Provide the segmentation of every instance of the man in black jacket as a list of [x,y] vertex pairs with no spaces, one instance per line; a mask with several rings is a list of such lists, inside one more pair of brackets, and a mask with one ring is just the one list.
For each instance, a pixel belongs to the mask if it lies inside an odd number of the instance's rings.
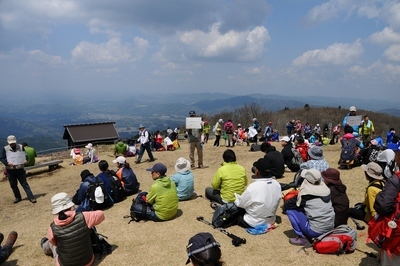
[[275,177],[276,178],[282,178],[284,173],[284,161],[282,153],[276,150],[276,148],[269,143],[267,142],[261,144],[260,149],[263,152],[267,154],[263,158],[266,159],[270,161],[271,163],[271,167],[270,171],[271,175]]
[[293,146],[291,141],[289,137],[286,136],[281,139],[281,144],[283,148],[281,152],[282,156],[283,154],[284,164],[293,172],[298,172],[300,169],[300,165],[294,164],[292,163],[292,159],[294,156],[294,155],[291,149],[292,149]]

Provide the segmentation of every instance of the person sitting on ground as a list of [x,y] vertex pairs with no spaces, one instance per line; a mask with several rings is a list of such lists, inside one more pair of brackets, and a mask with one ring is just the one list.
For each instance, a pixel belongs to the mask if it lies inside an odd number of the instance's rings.
[[81,152],[80,148],[74,148],[72,149],[70,154],[74,161],[73,160],[73,164],[72,162],[71,165],[82,165],[83,163],[83,156]]
[[274,130],[273,133],[271,140],[272,141],[280,142],[279,141],[279,132],[276,130]]
[[[364,146],[361,141],[358,140],[355,136],[358,132],[353,132],[353,127],[349,126],[345,126],[344,131],[345,134],[343,136],[340,140],[341,146],[341,152],[339,162],[340,165],[342,161],[354,161],[351,164],[352,167],[360,166],[362,164],[358,159],[357,157],[359,150],[364,148]],[[351,147],[353,150],[351,151],[347,151],[347,147]],[[350,153],[349,155],[345,155],[345,152]]]
[[296,172],[300,170],[300,165],[294,164],[292,161],[292,157],[293,159],[294,155],[291,149],[292,149],[293,146],[291,141],[289,137],[285,136],[279,141],[281,141],[281,145],[283,148],[281,152],[281,155],[282,153],[284,159],[284,163],[292,172]]
[[137,155],[137,153],[136,144],[134,140],[129,140],[126,153],[125,153],[124,157],[133,157]]
[[113,160],[114,165],[116,163],[118,168],[116,172],[116,176],[118,177],[121,182],[124,189],[125,195],[126,196],[132,195],[138,192],[140,185],[135,174],[130,166],[130,165],[127,161],[126,163],[126,158],[122,156],[120,156]]
[[[6,241],[4,245],[0,247],[0,264],[6,261],[11,254],[12,252],[13,247],[17,239],[18,235],[19,234],[15,231],[12,231],[8,236]],[[2,242],[4,238],[4,236],[1,232],[0,235],[0,246]]]
[[382,168],[378,164],[374,162],[370,162],[369,164],[365,165],[361,165],[361,167],[364,172],[365,178],[367,179],[368,183],[365,193],[364,202],[362,203],[357,203],[354,208],[350,208],[350,217],[360,220],[365,221],[367,224],[370,219],[376,215],[376,212],[374,208],[374,204],[377,194],[383,190],[385,184],[383,180],[382,172]]
[[211,183],[211,187],[207,187],[205,191],[205,195],[210,201],[219,203],[220,204],[232,202],[235,200],[235,193],[242,194],[248,182],[245,168],[236,162],[236,156],[233,150],[227,149],[223,154],[223,159],[224,161],[221,166],[214,175]]
[[146,170],[151,172],[151,175],[154,182],[151,186],[146,198],[147,203],[151,205],[152,209],[151,220],[156,221],[164,221],[173,219],[176,216],[178,208],[178,196],[175,184],[171,179],[166,176],[167,168],[163,163],[157,163],[152,166],[154,167],[146,169]]
[[105,218],[103,211],[100,210],[80,213],[74,210],[74,204],[65,192],[62,192],[55,195],[51,198],[52,210],[52,214],[57,215],[54,219],[47,231],[47,237],[42,238],[40,243],[42,249],[46,255],[53,257],[57,265],[92,265],[95,259],[93,252],[91,240],[91,228],[101,223]]
[[368,146],[361,150],[360,151],[357,156],[357,159],[364,164],[369,164],[367,163],[372,162],[376,161],[378,155],[380,150],[381,150],[379,146],[377,141],[374,139],[372,139],[368,144]]
[[158,129],[155,134],[155,137],[153,141],[153,146],[154,150],[159,151],[164,151],[163,142],[163,136],[162,136],[160,131]]
[[323,150],[318,146],[314,146],[308,150],[308,154],[310,158],[311,159],[306,162],[305,162],[300,165],[300,169],[312,169],[312,168],[316,169],[321,172],[326,171],[329,167],[330,169],[329,163],[325,160],[324,159]]
[[272,225],[275,223],[276,213],[281,197],[282,197],[280,184],[276,181],[271,173],[271,169],[275,167],[272,162],[266,158],[262,158],[253,163],[254,170],[254,174],[251,178],[255,179],[253,183],[249,184],[245,191],[240,195],[235,193],[236,198],[234,202],[239,210],[239,214],[237,222],[238,225],[245,228],[253,227],[254,228],[261,225]]
[[[384,187],[382,191],[377,194],[374,205],[374,209],[380,217],[391,216],[395,210],[396,200],[397,196],[400,192],[400,179],[396,173],[388,178]],[[398,244],[400,240],[399,221],[397,221],[397,229],[398,230],[394,229],[390,238],[383,242],[383,244],[380,250],[381,260],[382,265],[400,265],[400,245]],[[395,160],[397,165],[400,165],[400,143],[398,143],[397,146],[392,149],[395,154]]]
[[397,148],[397,144],[400,140],[399,136],[395,135],[391,140],[391,142],[387,144],[387,149],[395,150]]
[[115,158],[119,156],[124,156],[127,150],[127,146],[122,140],[122,138],[119,138],[117,143],[114,146],[114,150],[113,155],[114,153]]
[[109,165],[107,161],[103,160],[101,160],[100,162],[99,160],[98,167],[101,172],[96,176],[104,183],[104,184],[108,194],[111,195],[112,193],[112,189],[110,181],[110,178],[112,178],[112,176],[116,176],[116,174],[114,171],[110,170],[109,169]]
[[331,200],[332,204],[335,214],[335,228],[340,225],[346,225],[349,215],[349,199],[346,193],[347,188],[342,182],[340,178],[340,172],[336,169],[332,168],[328,168],[327,170],[322,172],[321,174],[325,183],[330,190],[331,194]]
[[83,164],[89,164],[94,163],[99,161],[98,155],[97,157],[95,154],[95,149],[93,147],[92,143],[88,143],[85,147],[87,150],[84,156],[83,160]]
[[264,158],[270,161],[271,165],[270,174],[276,178],[282,178],[284,174],[284,169],[285,169],[283,156],[282,153],[276,150],[275,146],[273,146],[269,143],[262,143],[260,146],[260,150],[266,154]]
[[295,144],[295,149],[298,150],[302,157],[303,161],[303,162],[307,162],[309,159],[309,157],[308,152],[309,148],[307,143],[305,143],[304,138],[300,136],[299,136],[295,139],[294,146]]
[[[77,205],[79,205],[76,210],[78,212],[88,211],[92,211],[93,209],[92,203],[90,197],[88,193],[88,188],[93,184],[100,182],[104,183],[104,186],[107,187],[103,181],[105,179],[101,179],[94,176],[89,170],[86,169],[81,172],[80,177],[81,175],[81,183],[79,188],[76,193],[73,197],[72,201]],[[104,197],[104,204],[102,205],[102,209],[104,209],[112,206],[113,204],[112,200],[111,200],[109,195],[106,196],[108,197]],[[109,183],[108,179],[107,182]]]
[[190,165],[190,161],[182,157],[181,157],[179,158],[178,158],[175,165],[175,169],[177,173],[171,176],[171,180],[175,183],[177,190],[179,201],[187,200],[191,198],[193,196],[194,188],[194,178],[193,173],[189,170],[191,169]]
[[[386,146],[390,143],[392,143],[392,140],[395,135],[396,137],[396,133],[394,128],[392,128],[394,127],[390,128],[386,135],[387,139],[386,137]],[[397,143],[396,141],[395,143]]]
[[309,246],[311,240],[333,229],[334,227],[334,219],[335,215],[330,198],[330,190],[322,180],[320,172],[316,169],[306,169],[299,174],[304,178],[297,196],[293,198],[297,202],[292,206],[286,206],[286,213],[297,236],[297,237],[288,239],[292,245]]
[[271,121],[269,121],[264,131],[263,138],[265,142],[267,142],[271,141],[271,140],[273,133],[273,125]]
[[37,154],[34,148],[29,146],[28,145],[25,141],[22,145],[24,149],[27,156],[27,164],[24,165],[27,166],[31,166],[35,165],[35,157],[37,157]]
[[204,266],[208,265],[219,266],[226,265],[221,259],[221,254],[220,245],[214,238],[211,234],[207,232],[202,232],[204,233],[199,233],[190,238],[187,247],[186,245],[186,250],[188,258],[186,264],[192,263],[193,266]]

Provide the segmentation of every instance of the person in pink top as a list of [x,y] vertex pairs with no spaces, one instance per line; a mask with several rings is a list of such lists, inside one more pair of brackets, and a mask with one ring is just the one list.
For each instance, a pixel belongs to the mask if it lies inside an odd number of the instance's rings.
[[232,141],[232,137],[235,129],[233,124],[232,121],[233,120],[228,120],[224,125],[224,129],[227,136],[227,141],[228,145],[225,147],[233,147],[234,145]]
[[101,223],[105,218],[103,211],[94,211],[77,213],[74,208],[74,204],[65,192],[62,192],[55,195],[51,198],[52,212],[56,216],[48,229],[46,237],[41,239],[41,246],[45,254],[53,257],[55,261],[55,265],[92,265],[95,258],[93,252],[90,234],[91,228]]

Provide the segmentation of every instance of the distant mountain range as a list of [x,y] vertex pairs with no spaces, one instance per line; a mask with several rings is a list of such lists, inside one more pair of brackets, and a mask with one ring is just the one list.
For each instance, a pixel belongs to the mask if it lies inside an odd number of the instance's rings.
[[149,130],[165,129],[169,127],[173,128],[182,125],[190,110],[194,110],[199,114],[206,114],[210,115],[219,113],[225,110],[232,110],[242,107],[246,104],[256,103],[267,110],[273,112],[287,108],[300,108],[306,105],[321,107],[341,107],[346,110],[351,104],[361,109],[384,113],[400,117],[400,111],[395,103],[383,101],[322,97],[289,96],[255,94],[244,96],[233,96],[228,94],[214,93],[198,93],[196,94],[173,94],[150,96],[143,95],[111,98],[106,100],[93,102],[82,99],[81,101],[67,102],[63,99],[56,99],[46,103],[18,102],[7,102],[3,104],[4,111],[0,116],[0,139],[4,144],[7,136],[11,134],[16,135],[20,142],[25,141],[38,150],[44,150],[59,147],[67,147],[66,141],[62,139],[64,129],[63,125],[70,124],[95,123],[109,121],[116,121],[115,125],[121,137],[130,137],[138,133],[138,124],[145,124]]

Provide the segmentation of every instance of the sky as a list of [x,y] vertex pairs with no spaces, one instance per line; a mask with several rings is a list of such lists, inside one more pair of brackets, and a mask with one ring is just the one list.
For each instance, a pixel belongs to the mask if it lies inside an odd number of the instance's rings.
[[248,0],[161,0],[0,0],[0,90],[34,101],[47,99],[51,97],[94,100],[146,94],[220,92],[234,95],[265,94],[342,97],[396,101],[400,87],[400,0],[280,0],[270,1]]

